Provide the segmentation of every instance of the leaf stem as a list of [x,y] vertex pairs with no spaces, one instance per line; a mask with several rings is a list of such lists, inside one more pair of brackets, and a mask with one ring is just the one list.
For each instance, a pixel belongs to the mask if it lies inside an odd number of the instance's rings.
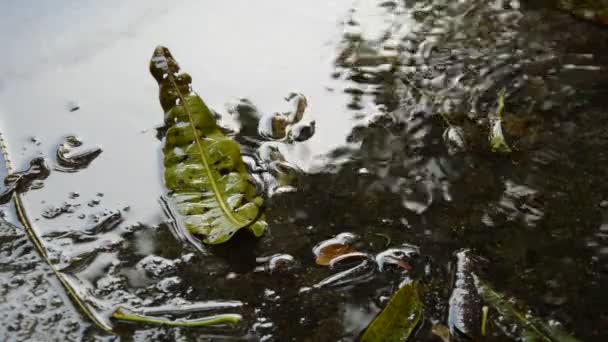
[[135,322],[140,323],[156,325],[161,325],[179,327],[196,327],[227,324],[234,325],[241,321],[242,316],[238,314],[222,314],[193,319],[180,319],[172,320],[160,317],[149,316],[128,311],[122,308],[118,308],[112,315],[112,318],[123,321]]

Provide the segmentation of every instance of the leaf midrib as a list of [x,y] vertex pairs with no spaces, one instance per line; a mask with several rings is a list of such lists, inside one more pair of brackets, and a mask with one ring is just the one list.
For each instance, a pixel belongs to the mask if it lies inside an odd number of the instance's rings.
[[239,229],[248,225],[252,222],[243,222],[233,215],[233,211],[229,208],[227,203],[221,195],[219,187],[215,180],[213,173],[209,164],[208,156],[197,133],[192,114],[183,94],[181,92],[171,71],[167,69],[168,78],[175,90],[180,100],[181,104],[189,119],[190,126],[193,132],[193,136],[201,157],[201,158],[215,197],[221,208],[225,216]]

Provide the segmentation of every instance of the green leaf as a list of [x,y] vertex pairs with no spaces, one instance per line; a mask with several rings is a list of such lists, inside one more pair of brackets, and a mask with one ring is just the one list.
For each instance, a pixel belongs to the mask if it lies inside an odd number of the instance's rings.
[[529,314],[525,314],[519,311],[513,303],[502,294],[496,291],[488,284],[475,277],[480,296],[502,316],[506,320],[517,324],[522,330],[522,339],[525,341],[533,341],[578,342],[578,340],[562,331],[557,327],[548,325],[540,319]]
[[392,341],[407,341],[410,336],[420,321],[422,313],[422,305],[419,300],[415,282],[403,286],[395,293],[385,308],[374,320],[368,327],[361,337],[361,342]]
[[205,243],[216,244],[226,242],[238,229],[247,228],[257,237],[263,234],[267,226],[261,211],[263,200],[256,196],[256,188],[249,180],[249,175],[241,157],[239,145],[230,138],[225,136],[217,125],[214,116],[199,96],[191,90],[191,77],[186,73],[178,74],[179,67],[167,48],[158,46],[155,50],[150,65],[150,71],[159,84],[161,105],[165,113],[165,124],[167,128],[164,149],[165,184],[171,193],[167,196],[167,203],[177,214],[175,218],[180,226],[195,235],[202,236]]

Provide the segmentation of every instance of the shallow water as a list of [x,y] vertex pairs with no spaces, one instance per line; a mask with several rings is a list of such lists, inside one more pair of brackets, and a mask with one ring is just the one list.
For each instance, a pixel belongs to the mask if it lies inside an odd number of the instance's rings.
[[[54,170],[41,189],[24,193],[26,211],[58,267],[68,266],[79,288],[100,307],[100,315],[118,305],[149,306],[211,300],[240,300],[244,322],[236,328],[195,329],[161,328],[116,324],[115,331],[124,340],[352,340],[368,325],[400,280],[391,272],[344,287],[301,292],[333,273],[314,264],[313,246],[341,232],[357,234],[356,250],[376,254],[385,249],[388,235],[392,247],[405,243],[418,246],[423,260],[412,277],[424,277],[426,284],[424,322],[415,340],[433,341],[432,324],[446,322],[455,250],[470,248],[484,259],[484,275],[497,289],[528,304],[537,316],[560,323],[566,330],[584,341],[605,339],[606,300],[608,189],[606,185],[608,30],[541,6],[513,1],[462,1],[457,4],[439,0],[404,2],[326,1],[313,6],[293,1],[226,1],[212,5],[194,1],[141,3],[64,1],[52,6],[13,1],[1,4],[0,38],[6,43],[0,83],[0,126],[14,170],[22,170],[33,157],[43,156],[54,162],[57,147],[70,135],[79,135],[85,148],[99,146],[104,151],[85,169],[74,173]],[[184,70],[193,76],[195,90],[221,115],[221,125],[235,130],[239,124],[226,112],[239,98],[249,98],[263,113],[286,110],[285,96],[293,90],[307,95],[309,105],[305,117],[316,121],[316,133],[309,141],[282,148],[287,159],[305,171],[299,180],[298,192],[273,195],[266,211],[271,230],[257,242],[245,234],[203,256],[174,238],[166,225],[158,199],[164,192],[160,146],[155,129],[163,122],[156,84],[146,66],[156,44],[167,45]],[[0,325],[2,340],[114,339],[83,317],[18,227],[2,230]],[[506,116],[523,117],[526,124],[511,138],[516,152],[506,156],[489,152],[485,128],[501,88],[506,88]],[[289,273],[256,272],[256,257],[287,253],[297,261]],[[464,151],[451,151],[442,135],[450,124],[473,131]],[[55,218],[44,214],[59,206],[66,209]],[[498,329],[492,329],[493,339],[509,339]],[[7,206],[7,218],[18,225]],[[95,226],[109,217],[107,226]]]

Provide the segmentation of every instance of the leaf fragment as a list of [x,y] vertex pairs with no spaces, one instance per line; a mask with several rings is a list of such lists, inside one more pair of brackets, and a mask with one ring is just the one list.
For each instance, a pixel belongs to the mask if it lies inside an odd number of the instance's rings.
[[407,341],[414,331],[420,321],[422,314],[422,305],[418,296],[416,283],[410,283],[401,287],[393,296],[383,311],[375,318],[362,335],[361,342],[400,341]]
[[490,118],[490,122],[491,126],[490,131],[490,142],[491,148],[493,152],[506,153],[510,153],[513,151],[507,143],[504,135],[502,126],[503,124],[502,116],[504,109],[504,102],[505,90],[506,89],[502,88],[498,95],[498,108],[495,116]]
[[334,258],[338,257],[342,255],[347,254],[354,252],[353,248],[349,245],[337,244],[333,244],[327,246],[320,250],[320,253],[315,260],[317,265],[324,266],[328,266]]

